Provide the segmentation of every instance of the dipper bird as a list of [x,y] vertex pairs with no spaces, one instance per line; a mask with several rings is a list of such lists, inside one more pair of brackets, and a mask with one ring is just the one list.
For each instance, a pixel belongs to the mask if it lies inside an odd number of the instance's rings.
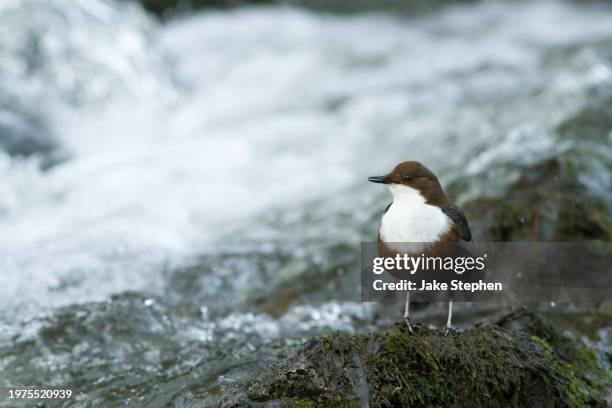
[[[378,235],[378,243],[380,255],[393,257],[399,252],[396,243],[420,243],[426,246],[418,252],[426,251],[428,255],[436,254],[436,248],[444,247],[443,243],[450,243],[471,242],[472,238],[467,219],[462,209],[449,202],[435,174],[418,161],[406,161],[398,164],[388,175],[369,177],[368,181],[386,184],[393,197],[393,201],[386,208],[382,217]],[[409,315],[409,290],[407,292],[404,315],[404,319],[410,332],[413,333]],[[453,299],[449,299],[448,314],[446,329],[451,329]]]

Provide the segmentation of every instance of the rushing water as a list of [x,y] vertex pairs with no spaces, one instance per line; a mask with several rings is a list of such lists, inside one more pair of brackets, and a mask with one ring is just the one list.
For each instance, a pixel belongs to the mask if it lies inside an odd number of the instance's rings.
[[407,158],[423,161],[447,183],[477,176],[483,181],[459,198],[503,194],[505,186],[517,178],[516,169],[554,156],[577,145],[592,149],[583,180],[591,194],[609,199],[609,138],[599,146],[590,141],[562,139],[554,129],[600,94],[612,91],[612,9],[596,3],[585,5],[557,2],[489,2],[443,8],[434,13],[402,17],[381,13],[340,16],[282,6],[204,13],[160,25],[133,4],[98,0],[7,0],[0,5],[0,348],[0,382],[7,384],[69,385],[85,393],[82,402],[154,406],[211,404],[225,385],[243,377],[308,336],[333,330],[365,330],[381,318],[378,308],[358,303],[358,242],[373,239],[377,217],[389,197],[364,180]]

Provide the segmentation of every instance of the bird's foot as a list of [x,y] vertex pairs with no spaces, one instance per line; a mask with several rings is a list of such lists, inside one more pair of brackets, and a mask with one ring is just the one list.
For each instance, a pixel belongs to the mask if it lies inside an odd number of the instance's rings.
[[443,331],[443,335],[445,336],[449,336],[452,333],[456,332],[456,329],[451,326],[446,326]]
[[411,324],[410,319],[409,317],[405,317],[404,320],[405,323],[407,327],[410,334],[415,334],[415,333]]

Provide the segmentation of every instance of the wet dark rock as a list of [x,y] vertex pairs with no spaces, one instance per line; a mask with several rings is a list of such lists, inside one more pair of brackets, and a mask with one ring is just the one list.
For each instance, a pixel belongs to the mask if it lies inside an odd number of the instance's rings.
[[[560,241],[593,240],[609,241],[612,237],[612,221],[609,215],[610,209],[609,193],[610,189],[608,174],[612,171],[612,162],[609,155],[609,137],[612,126],[612,89],[607,87],[593,89],[591,99],[579,111],[559,122],[554,130],[558,143],[569,146],[560,154],[541,161],[533,165],[510,169],[508,171],[519,170],[520,178],[508,187],[502,197],[489,197],[484,195],[462,204],[469,217],[474,236],[481,241]],[[448,188],[450,195],[458,196],[468,188],[467,179],[453,183]],[[469,178],[471,183],[481,183],[479,176]]]
[[176,14],[193,12],[205,8],[224,8],[235,7],[245,5],[278,3],[274,0],[191,0],[137,0],[145,9],[159,17],[164,18]]
[[557,130],[562,138],[577,138],[606,143],[609,134],[612,129],[612,97],[607,95],[597,96],[596,100],[590,103],[579,112],[569,118],[559,125]]
[[605,406],[604,390],[612,384],[612,375],[600,366],[595,353],[580,341],[560,334],[542,317],[525,309],[520,309],[464,331],[445,334],[440,331],[420,327],[416,335],[410,335],[402,323],[378,333],[353,335],[337,333],[309,340],[291,357],[266,369],[254,380],[228,392],[221,405],[225,407],[249,406],[258,403],[264,406],[329,407],[352,406],[390,407],[395,406],[426,407],[436,406],[489,407],[566,407]]
[[562,241],[585,240],[610,240],[612,236],[612,223],[609,218],[607,204],[601,199],[595,196],[579,181],[580,172],[575,155],[570,152],[562,156],[555,157],[521,171],[522,176],[508,188],[504,196],[499,198],[483,197],[467,202],[462,206],[470,217],[473,234],[481,241]]
[[371,0],[348,1],[336,0],[332,1],[326,0],[137,0],[145,9],[162,18],[179,13],[186,13],[208,8],[227,8],[241,6],[273,4],[287,4],[321,11],[337,13],[354,13],[378,11],[405,14],[411,14],[436,10],[445,5],[455,5],[475,2],[475,0],[415,0],[407,2],[403,0],[394,0],[382,2]]
[[383,2],[374,0],[362,0],[350,1],[336,0],[332,1],[326,0],[285,0],[284,3],[294,4],[316,10],[328,12],[341,13],[348,13],[350,14],[377,11],[375,12],[388,12],[403,15],[410,15],[418,13],[435,11],[445,6],[467,4],[476,2],[476,0],[413,0],[409,1],[401,0],[387,0]]

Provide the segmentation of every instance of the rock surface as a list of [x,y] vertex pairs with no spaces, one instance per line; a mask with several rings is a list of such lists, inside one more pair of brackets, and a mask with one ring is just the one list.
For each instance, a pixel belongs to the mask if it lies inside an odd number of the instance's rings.
[[468,202],[464,205],[465,213],[478,215],[471,224],[474,236],[478,236],[480,241],[538,241],[609,240],[612,236],[612,225],[608,216],[608,209],[605,201],[592,196],[578,181],[578,173],[573,155],[569,154],[545,161],[523,171],[519,180],[513,183],[502,198],[482,197]]
[[371,11],[389,11],[397,13],[408,14],[434,10],[445,4],[458,4],[469,3],[474,0],[413,0],[409,2],[398,0],[389,0],[382,2],[367,0],[360,0],[348,2],[339,0],[222,0],[128,0],[137,1],[148,11],[162,18],[178,13],[185,13],[210,8],[229,8],[234,7],[273,4],[284,4],[337,13],[355,13]]
[[[470,220],[473,235],[480,241],[564,241],[589,240],[610,241],[612,237],[612,222],[610,216],[610,174],[612,166],[609,138],[612,127],[612,90],[608,86],[593,91],[589,102],[572,114],[557,123],[551,131],[556,145],[560,147],[557,153],[531,163],[505,167],[501,164],[492,165],[485,171],[456,181],[447,186],[449,197],[459,200]],[[465,200],[465,193],[475,186],[486,186],[492,174],[512,174],[516,174],[516,180],[508,185],[501,195],[489,195],[486,189],[476,196],[468,196]]]
[[599,365],[596,354],[579,341],[560,334],[540,316],[525,309],[520,309],[489,322],[479,324],[465,331],[445,334],[440,331],[420,327],[416,335],[410,335],[402,324],[397,324],[389,329],[378,333],[351,335],[338,333],[311,339],[285,361],[269,366],[258,378],[227,393],[221,407],[259,406],[276,406],[317,407],[321,406],[388,407],[404,406],[417,407],[448,406],[475,407],[568,407],[605,406],[604,391],[611,384],[612,376]]

